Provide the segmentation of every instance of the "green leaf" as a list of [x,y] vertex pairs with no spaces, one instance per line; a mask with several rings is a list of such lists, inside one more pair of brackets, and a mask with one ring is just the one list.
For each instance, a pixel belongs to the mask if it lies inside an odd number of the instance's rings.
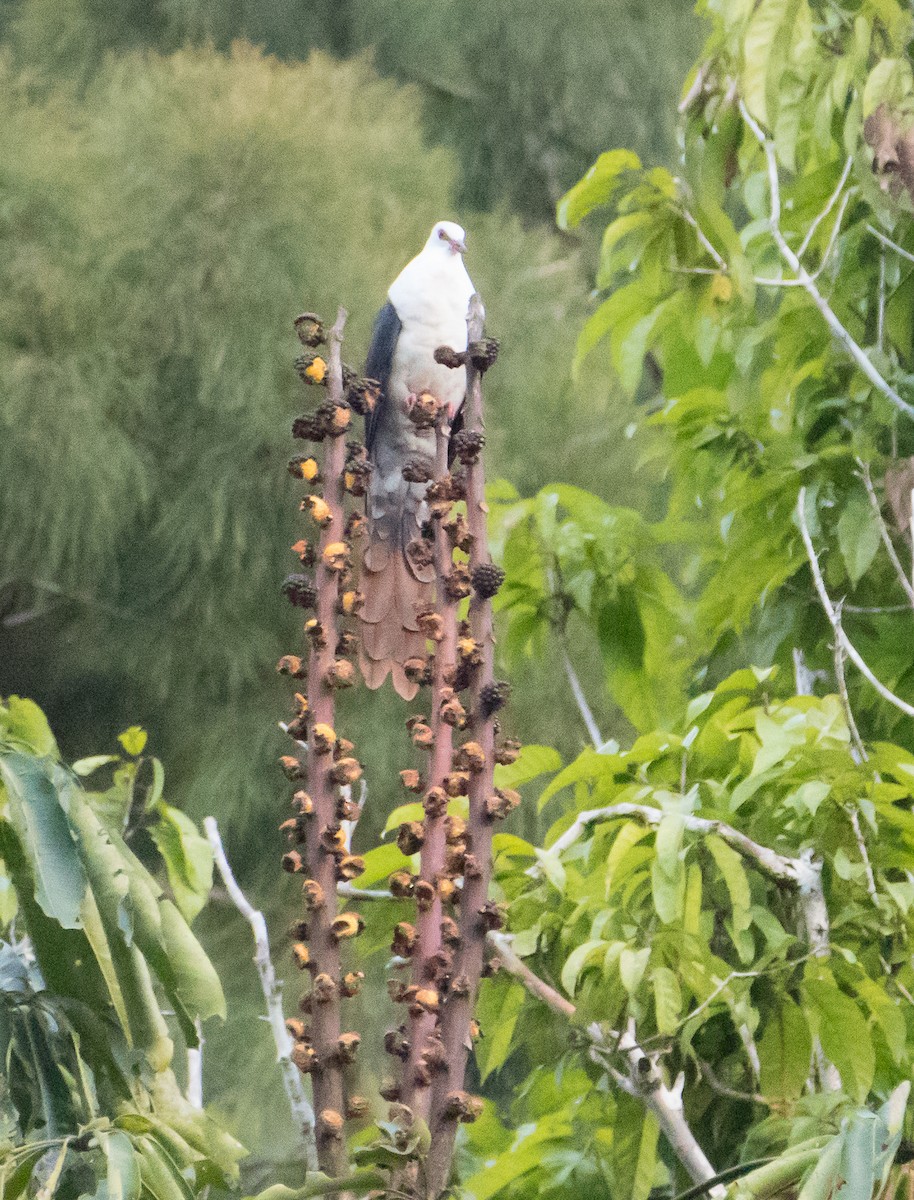
[[365,870],[359,880],[359,885],[363,887],[371,887],[383,880],[387,880],[390,875],[397,871],[410,869],[411,859],[404,855],[396,844],[391,843],[376,847],[364,853]]
[[147,742],[148,734],[139,726],[132,726],[118,735],[118,739],[127,754],[136,757],[141,754]]
[[608,202],[619,186],[625,172],[640,170],[641,162],[637,155],[630,150],[618,149],[601,154],[582,179],[571,188],[559,201],[557,207],[557,222],[560,229],[567,230],[573,228],[592,210]]
[[654,907],[660,919],[665,925],[677,920],[682,916],[685,894],[685,872],[681,852],[685,824],[681,814],[669,813],[664,815],[657,829],[655,846],[656,851],[652,869],[652,886]]
[[500,787],[517,788],[545,774],[551,774],[562,769],[562,760],[558,752],[551,747],[541,745],[531,744],[523,746],[516,761],[509,765],[496,765],[494,783]]
[[71,764],[71,768],[75,774],[81,777],[85,777],[92,774],[103,766],[120,760],[115,755],[96,755],[77,760]]
[[682,997],[678,979],[674,972],[666,967],[660,966],[653,969],[651,977],[654,992],[655,1012],[658,1032],[665,1034],[673,1033],[677,1027],[682,1009]]
[[99,1134],[99,1139],[104,1150],[107,1163],[107,1178],[108,1200],[139,1200],[141,1186],[140,1171],[131,1140],[124,1132],[110,1131]]
[[603,939],[590,939],[576,947],[569,955],[562,968],[561,975],[561,985],[569,995],[574,995],[579,977],[584,968],[591,960],[595,961],[601,958],[607,944]]
[[79,914],[86,887],[86,878],[57,788],[41,762],[17,752],[0,755],[0,775],[9,795],[11,820],[27,857],[36,883],[36,900],[44,912],[68,929],[79,928]]
[[56,742],[44,713],[32,700],[12,695],[4,702],[0,702],[0,748],[10,748],[43,757],[58,757]]
[[803,993],[813,1013],[818,1033],[824,1052],[840,1073],[846,1091],[862,1103],[872,1084],[875,1067],[875,1057],[868,1025],[857,1004],[838,987],[829,972],[821,968],[817,974],[810,973],[803,983]]
[[870,567],[879,548],[881,538],[878,520],[867,497],[858,491],[854,491],[847,502],[837,524],[838,542],[852,584],[856,585]]
[[645,972],[650,956],[651,950],[649,945],[636,950],[627,947],[619,954],[619,969],[620,979],[627,993],[632,996],[637,992]]
[[514,1030],[527,993],[522,985],[511,979],[506,980],[497,978],[485,981],[482,988],[476,1015],[481,1029],[481,1036],[475,1047],[475,1055],[482,1083],[505,1063],[511,1050]]
[[743,860],[739,854],[720,838],[715,835],[709,835],[705,840],[705,844],[710,852],[723,878],[730,896],[733,918],[733,927],[736,934],[749,928],[752,922],[751,909],[751,892]]
[[778,52],[778,33],[793,22],[799,0],[763,0],[756,8],[745,35],[743,46],[743,61],[742,92],[743,98],[752,115],[764,124],[769,124],[767,97],[769,93],[769,74],[773,67],[783,69],[783,58]]
[[0,1161],[0,1195],[5,1200],[17,1200],[28,1187],[35,1165],[43,1158],[47,1151],[47,1147],[43,1145],[34,1149],[24,1148],[25,1153],[7,1154]]
[[159,820],[149,827],[149,832],[165,863],[167,873],[178,908],[187,921],[191,922],[206,902],[212,884],[213,862],[213,851],[207,839],[201,835],[193,821],[179,810],[160,801],[156,808]]
[[776,1099],[791,1100],[801,1095],[809,1074],[812,1050],[812,1038],[804,1013],[792,1000],[783,996],[767,1021],[758,1045],[761,1067],[761,1087],[764,1094]]
[[35,1194],[35,1200],[49,1200],[55,1193],[62,1174],[69,1147],[69,1139],[66,1139],[61,1146],[53,1167],[42,1185]]

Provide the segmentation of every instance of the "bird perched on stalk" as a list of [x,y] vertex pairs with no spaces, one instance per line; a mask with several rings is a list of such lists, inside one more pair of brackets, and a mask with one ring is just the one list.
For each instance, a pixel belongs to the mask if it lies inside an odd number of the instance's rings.
[[449,221],[436,222],[423,249],[400,273],[388,289],[388,299],[376,318],[365,374],[380,383],[380,397],[366,424],[366,445],[373,469],[367,498],[368,544],[363,560],[362,587],[364,594],[360,663],[367,686],[377,689],[390,672],[396,692],[410,700],[418,688],[404,673],[404,662],[425,655],[425,637],[419,630],[416,616],[434,600],[434,566],[424,557],[415,558],[408,552],[416,543],[428,515],[425,492],[435,467],[436,429],[417,425],[409,415],[419,396],[427,392],[447,407],[452,426],[460,411],[466,391],[465,373],[436,363],[433,353],[444,345],[459,352],[467,349],[467,321],[469,302],[476,291],[462,260],[467,245],[464,229]]

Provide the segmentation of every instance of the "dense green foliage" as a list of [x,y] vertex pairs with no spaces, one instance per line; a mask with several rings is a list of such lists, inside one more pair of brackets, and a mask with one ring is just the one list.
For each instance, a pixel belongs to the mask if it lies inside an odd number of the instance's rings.
[[[0,843],[4,939],[0,946],[0,1192],[6,1200],[34,1194],[40,1180],[46,1194],[65,1198],[89,1194],[135,1200],[160,1200],[236,1179],[243,1148],[183,1098],[172,1070],[175,1043],[196,1046],[200,1021],[225,1016],[225,1001],[214,969],[185,920],[196,914],[209,891],[213,861],[208,846],[185,816],[162,800],[164,775],[158,759],[142,758],[146,735],[134,727],[120,737],[126,757],[105,755],[64,766],[45,718],[34,703],[13,696],[0,707]],[[133,849],[144,838],[158,846],[176,904],[166,895]],[[83,779],[109,778],[103,791],[87,791]],[[159,986],[173,1018],[167,1022],[155,987]]]

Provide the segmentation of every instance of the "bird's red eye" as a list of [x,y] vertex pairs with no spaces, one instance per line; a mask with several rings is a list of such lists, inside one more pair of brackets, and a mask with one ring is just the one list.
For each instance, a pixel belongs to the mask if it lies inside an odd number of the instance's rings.
[[443,229],[439,229],[439,238],[443,240],[447,240],[447,232]]

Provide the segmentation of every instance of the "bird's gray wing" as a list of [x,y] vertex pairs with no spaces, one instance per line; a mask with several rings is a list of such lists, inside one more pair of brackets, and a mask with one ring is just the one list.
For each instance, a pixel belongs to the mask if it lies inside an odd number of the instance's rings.
[[387,391],[395,349],[402,327],[400,319],[392,303],[387,301],[376,317],[364,375],[380,383],[380,394],[375,407],[366,420],[365,443],[370,457],[381,421],[382,413],[388,401]]

